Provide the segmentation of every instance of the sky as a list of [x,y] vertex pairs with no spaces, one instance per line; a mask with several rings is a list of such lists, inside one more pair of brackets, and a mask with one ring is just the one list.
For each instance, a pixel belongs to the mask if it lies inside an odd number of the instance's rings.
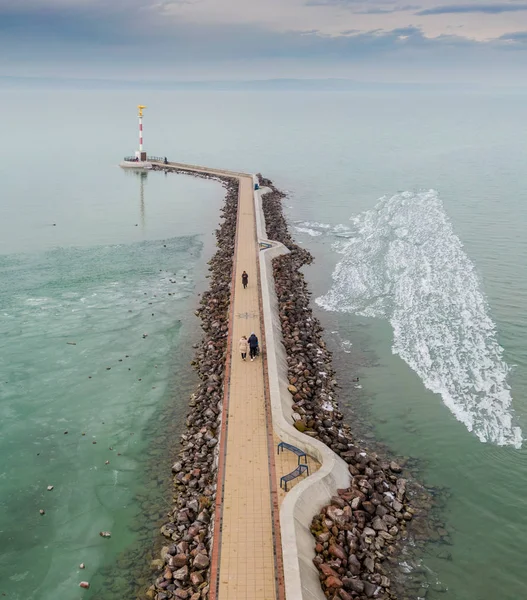
[[473,83],[496,85],[527,85],[527,0],[467,0],[457,3],[453,0],[42,0],[0,0],[0,76],[138,80],[142,81],[231,80],[280,78],[343,78],[366,82]]

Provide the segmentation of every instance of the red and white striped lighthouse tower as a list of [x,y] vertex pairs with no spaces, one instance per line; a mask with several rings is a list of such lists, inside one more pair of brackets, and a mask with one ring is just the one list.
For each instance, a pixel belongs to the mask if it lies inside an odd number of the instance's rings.
[[143,116],[143,110],[148,107],[142,105],[138,105],[139,132],[139,151],[135,153],[140,162],[144,162],[148,159],[146,153],[143,149],[143,124],[142,120]]

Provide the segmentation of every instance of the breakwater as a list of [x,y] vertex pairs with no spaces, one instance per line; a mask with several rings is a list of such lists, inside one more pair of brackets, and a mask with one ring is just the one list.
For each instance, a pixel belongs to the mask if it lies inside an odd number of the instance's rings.
[[316,554],[314,560],[325,596],[333,600],[365,599],[373,597],[387,600],[399,597],[390,575],[396,565],[401,543],[407,536],[407,526],[420,511],[410,505],[405,478],[400,465],[379,456],[360,445],[344,422],[337,400],[338,385],[332,365],[332,357],[323,339],[323,328],[310,309],[310,293],[300,268],[314,260],[309,252],[295,244],[289,232],[282,210],[282,199],[286,196],[274,187],[271,181],[260,177],[260,184],[271,190],[264,195],[262,205],[265,217],[268,238],[283,243],[291,252],[273,259],[273,271],[284,345],[287,353],[289,388],[293,401],[292,409],[297,415],[294,426],[304,434],[321,440],[348,464],[350,483],[348,488],[338,490],[338,494],[314,516],[311,529]]
[[[410,505],[407,484],[400,465],[368,449],[354,437],[339,408],[337,379],[332,364],[332,356],[323,339],[323,328],[310,309],[310,293],[300,268],[314,260],[310,253],[296,245],[289,232],[282,210],[283,194],[267,180],[260,177],[260,183],[271,189],[262,199],[268,239],[283,243],[291,251],[272,260],[273,276],[278,304],[277,308],[287,360],[288,391],[291,395],[296,429],[307,436],[318,439],[342,458],[348,466],[350,486],[338,490],[329,504],[319,508],[311,523],[312,542],[323,595],[334,600],[378,598],[385,600],[405,598],[392,575],[397,565],[402,540],[406,539],[408,526],[421,511]],[[211,592],[211,562],[215,564],[212,551],[218,471],[217,466],[226,362],[229,345],[229,308],[231,299],[233,260],[235,248],[239,186],[238,174],[227,172],[233,177],[173,165],[154,169],[220,180],[227,189],[222,224],[216,232],[218,250],[210,263],[211,283],[196,313],[200,317],[205,334],[193,361],[202,382],[191,399],[186,432],[182,436],[182,449],[174,466],[174,506],[161,530],[166,541],[159,555],[152,563],[156,578],[145,595],[151,600],[166,600],[170,598],[197,600],[209,598]]]
[[226,189],[221,226],[215,231],[218,250],[209,262],[210,287],[202,296],[196,315],[200,318],[204,335],[197,348],[193,364],[201,381],[190,400],[185,432],[181,437],[181,449],[172,470],[174,474],[174,504],[161,530],[164,541],[159,557],[151,562],[155,579],[144,595],[150,600],[166,600],[170,598],[197,600],[208,598],[209,590],[211,553],[217,473],[217,448],[220,426],[229,319],[230,291],[235,240],[238,200],[238,179],[177,169],[153,168],[168,172],[180,172],[194,176],[219,180]]

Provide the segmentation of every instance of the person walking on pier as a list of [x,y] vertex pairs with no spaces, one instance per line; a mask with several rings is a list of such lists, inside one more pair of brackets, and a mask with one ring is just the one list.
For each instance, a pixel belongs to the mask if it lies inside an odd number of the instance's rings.
[[246,336],[242,336],[239,342],[239,349],[241,353],[241,359],[245,361],[246,359],[248,347],[248,342]]
[[254,332],[252,332],[248,340],[250,352],[250,358],[252,362],[257,355],[258,353],[258,339]]
[[243,270],[242,277],[242,282],[244,289],[247,287],[248,283],[248,275],[245,270],[244,272]]

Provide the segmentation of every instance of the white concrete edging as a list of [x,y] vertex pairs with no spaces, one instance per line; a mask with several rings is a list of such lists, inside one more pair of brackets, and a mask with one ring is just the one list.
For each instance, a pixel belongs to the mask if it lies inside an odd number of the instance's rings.
[[[331,496],[335,495],[337,489],[349,487],[350,477],[347,465],[341,458],[323,443],[300,432],[293,426],[292,409],[292,398],[288,388],[287,356],[282,340],[282,333],[272,267],[272,259],[289,251],[282,243],[266,240],[265,218],[262,211],[261,198],[269,189],[264,188],[254,191],[254,198],[258,243],[269,244],[268,248],[259,250],[259,260],[271,408],[274,431],[282,440],[302,449],[321,464],[320,469],[293,487],[286,496],[280,508],[280,519],[286,600],[325,600],[317,570],[312,561],[314,557],[314,539],[310,531],[310,526],[313,516],[325,505],[330,503]],[[253,174],[253,185],[260,182]]]

